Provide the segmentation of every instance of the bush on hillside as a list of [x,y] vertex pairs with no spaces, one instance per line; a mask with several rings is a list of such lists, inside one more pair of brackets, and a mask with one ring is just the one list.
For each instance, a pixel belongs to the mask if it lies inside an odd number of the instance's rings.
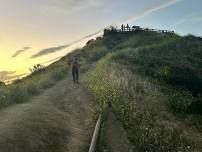
[[19,85],[15,85],[9,86],[9,92],[8,96],[9,102],[14,103],[21,103],[28,99],[29,95],[27,87],[23,84]]
[[44,68],[44,66],[40,64],[37,64],[32,67],[34,68],[30,68],[30,72],[32,73],[36,73],[42,71]]
[[0,82],[0,87],[4,87],[5,85],[5,83],[1,81]]
[[39,93],[40,91],[40,84],[39,83],[41,82],[33,80],[29,80],[28,82],[28,80],[24,82],[27,88],[28,94],[30,95],[34,95]]
[[169,108],[176,113],[187,113],[191,105],[194,103],[195,99],[190,92],[186,91],[173,91],[173,92],[170,96],[169,101],[171,101],[167,104],[169,104]]

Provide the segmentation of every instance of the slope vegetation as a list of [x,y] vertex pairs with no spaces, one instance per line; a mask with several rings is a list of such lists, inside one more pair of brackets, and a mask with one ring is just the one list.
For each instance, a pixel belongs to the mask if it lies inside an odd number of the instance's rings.
[[96,97],[100,104],[100,106],[103,110],[107,105],[111,106],[117,117],[128,132],[128,137],[140,151],[153,151],[157,152],[168,151],[200,151],[202,148],[202,137],[201,133],[202,127],[202,119],[201,115],[202,107],[201,93],[202,87],[202,72],[201,70],[202,64],[201,60],[202,56],[202,39],[190,35],[183,37],[173,34],[158,33],[145,31],[138,31],[135,33],[113,33],[105,35],[103,38],[90,43],[83,51],[89,51],[89,60],[94,55],[101,58],[92,71],[89,72],[87,81],[89,88]]

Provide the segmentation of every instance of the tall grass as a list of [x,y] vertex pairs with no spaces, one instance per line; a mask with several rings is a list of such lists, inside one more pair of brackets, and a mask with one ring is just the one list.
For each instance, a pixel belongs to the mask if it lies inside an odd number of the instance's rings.
[[115,113],[127,130],[129,134],[130,138],[139,149],[141,151],[159,152],[176,151],[190,152],[195,151],[199,151],[201,148],[201,143],[200,138],[196,138],[192,136],[192,139],[186,135],[186,130],[182,123],[176,122],[174,117],[169,112],[167,105],[169,101],[167,96],[161,93],[156,85],[153,85],[143,76],[137,72],[134,73],[127,69],[127,67],[115,62],[112,62],[111,58],[114,56],[110,55],[103,59],[96,65],[93,71],[89,73],[87,78],[88,86],[89,90],[94,94],[97,99],[103,112],[106,104],[110,105]]

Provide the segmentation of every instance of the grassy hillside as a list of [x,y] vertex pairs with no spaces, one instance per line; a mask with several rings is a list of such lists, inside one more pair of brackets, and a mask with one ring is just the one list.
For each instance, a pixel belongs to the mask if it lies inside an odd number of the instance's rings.
[[[174,103],[170,103],[170,108],[175,111],[173,112],[193,113],[201,114],[202,104],[201,100],[202,80],[202,61],[201,63],[202,51],[201,47],[202,45],[202,40],[191,36],[187,36],[182,38],[176,37],[172,37],[172,38],[156,44],[154,42],[152,45],[141,47],[126,47],[118,51],[113,57],[114,61],[122,62],[126,65],[130,66],[131,69],[141,73],[145,76],[149,76],[155,81],[160,82],[161,85],[176,91],[169,92],[166,88],[165,93],[170,93],[174,99]],[[186,102],[182,101],[179,100],[186,100]],[[178,103],[175,102],[178,100]],[[184,99],[180,99],[184,97]],[[183,104],[184,106],[180,105]]]
[[[116,33],[109,35],[105,35],[103,39],[98,41],[93,42],[83,50],[89,50],[89,54],[93,56],[95,50],[99,50],[104,54],[97,54],[96,58],[100,57],[101,59],[89,73],[87,79],[88,87],[97,98],[102,109],[106,105],[110,105],[119,119],[128,131],[131,140],[135,144],[139,151],[200,151],[202,147],[201,133],[202,127],[201,111],[202,111],[201,91],[202,87],[201,84],[202,80],[201,73],[201,56],[202,58],[201,49],[202,43],[201,39],[193,36],[179,37],[181,36],[160,33],[140,31],[140,32],[128,34],[120,33]],[[106,49],[108,50],[106,55]]]
[[32,96],[40,93],[44,90],[54,85],[58,81],[62,79],[67,73],[68,65],[67,58],[69,58],[70,57],[65,57],[59,61],[55,63],[54,63],[48,67],[32,73],[32,74],[27,77],[23,78],[24,79],[14,81],[12,84],[4,86],[3,82],[1,86],[0,84],[0,108],[1,108],[14,104],[21,103],[27,101]]
[[68,63],[72,57],[78,57],[80,61],[82,71],[88,73],[86,79],[86,84],[88,88],[96,98],[100,106],[100,112],[104,113],[106,106],[110,106],[128,133],[129,138],[134,144],[138,151],[165,152],[171,151],[198,152],[202,149],[202,67],[202,39],[191,35],[183,37],[173,34],[160,33],[145,31],[139,31],[132,33],[113,33],[105,35],[94,40],[89,41],[85,47],[77,50],[41,71],[33,74],[28,77],[13,83],[12,85],[0,87],[0,108],[15,103],[24,102],[30,97],[53,85],[65,76],[68,68]]

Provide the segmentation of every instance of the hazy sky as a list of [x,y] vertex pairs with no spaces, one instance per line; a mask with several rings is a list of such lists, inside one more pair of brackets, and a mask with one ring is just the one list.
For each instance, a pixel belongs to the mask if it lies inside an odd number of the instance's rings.
[[[34,64],[39,63],[47,64],[52,62],[59,57],[66,54],[74,48],[81,46],[89,39],[94,36],[93,34],[99,35],[99,31],[105,27],[114,24],[128,23],[131,25],[139,25],[144,27],[148,27],[160,29],[168,29],[173,30],[180,34],[186,34],[191,33],[202,37],[202,30],[200,29],[202,26],[202,0],[0,0],[0,76],[0,80],[4,80],[8,78],[13,78],[12,74],[20,74],[27,73],[29,68]],[[84,40],[77,43],[77,40]]]

